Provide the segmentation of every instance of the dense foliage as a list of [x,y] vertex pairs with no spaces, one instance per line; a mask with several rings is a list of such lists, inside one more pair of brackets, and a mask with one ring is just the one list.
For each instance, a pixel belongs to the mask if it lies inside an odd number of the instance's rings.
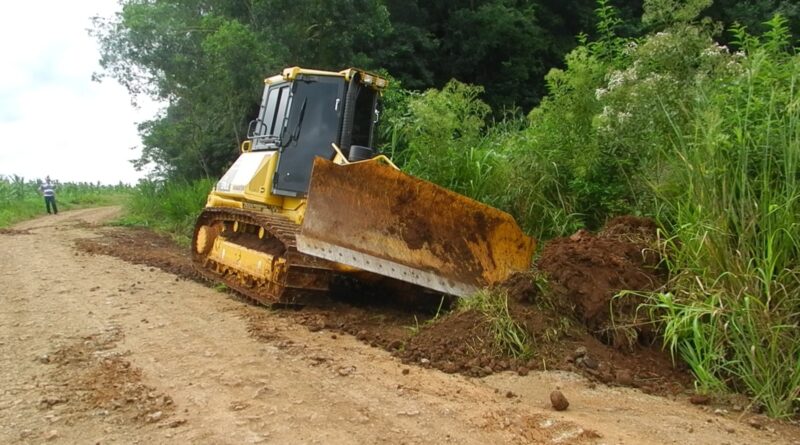
[[[150,164],[159,177],[189,179],[218,176],[231,161],[258,106],[262,79],[289,65],[335,70],[351,66],[388,71],[400,84],[409,89],[441,88],[452,79],[484,87],[483,98],[501,117],[504,111],[527,110],[538,103],[548,90],[544,75],[553,67],[563,64],[563,56],[577,45],[575,37],[581,33],[595,34],[594,0],[460,0],[456,1],[340,0],[122,0],[122,11],[113,17],[96,17],[92,32],[101,45],[101,72],[98,77],[109,76],[124,85],[134,96],[144,94],[163,100],[167,105],[162,114],[140,125],[144,151],[137,164]],[[719,0],[708,12],[728,24],[736,20],[757,26],[778,10],[790,18],[800,18],[798,7],[790,0],[761,0],[746,8],[731,0]],[[620,2],[620,34],[636,35],[654,26],[640,21],[643,3],[657,3],[672,7],[673,0],[635,0]]]
[[[44,201],[39,191],[41,180],[27,180],[19,176],[6,177],[0,176],[0,227],[5,227],[17,222],[46,213]],[[68,183],[56,183],[56,199],[59,211],[92,206],[115,204],[123,202],[130,195],[131,187],[122,183],[112,186],[88,183]]]
[[655,216],[662,227],[664,257],[672,278],[664,290],[649,296],[651,315],[662,326],[667,345],[691,366],[703,391],[735,390],[750,394],[758,405],[775,417],[792,413],[800,401],[800,120],[800,63],[786,19],[778,15],[766,23],[766,32],[757,37],[741,26],[732,27],[730,48],[715,41],[716,27],[692,20],[696,11],[646,9],[645,19],[662,25],[642,38],[621,38],[613,31],[620,23],[613,9],[600,2],[598,40],[585,41],[566,56],[566,68],[552,70],[547,77],[549,94],[524,122],[509,120],[488,127],[481,125],[490,111],[477,95],[480,89],[454,82],[439,90],[406,95],[391,120],[391,150],[409,171],[511,212],[528,230],[545,238],[568,234],[581,226],[596,227],[615,214],[629,213]]

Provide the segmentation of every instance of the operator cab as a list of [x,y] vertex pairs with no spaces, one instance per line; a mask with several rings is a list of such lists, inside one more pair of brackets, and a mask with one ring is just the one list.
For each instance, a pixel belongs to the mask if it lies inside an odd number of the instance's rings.
[[332,160],[336,153],[331,144],[336,144],[348,160],[355,161],[371,158],[374,154],[372,147],[376,125],[378,121],[380,92],[386,87],[387,80],[360,70],[350,69],[338,73],[294,68],[287,68],[282,75],[267,78],[258,118],[250,123],[248,137],[252,142],[252,151],[274,150],[280,153],[272,187],[273,194],[294,197],[305,196],[308,190],[314,157],[318,156]]

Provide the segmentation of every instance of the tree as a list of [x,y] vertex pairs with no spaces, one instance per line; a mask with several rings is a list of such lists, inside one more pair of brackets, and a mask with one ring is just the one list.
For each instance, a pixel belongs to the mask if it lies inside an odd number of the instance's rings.
[[95,18],[92,33],[100,43],[102,72],[96,78],[111,77],[125,86],[134,98],[143,94],[165,101],[167,105],[163,114],[139,126],[144,147],[142,157],[134,163],[140,167],[152,163],[160,176],[192,179],[205,176],[217,176],[234,158],[236,148],[246,136],[246,125],[256,114],[264,78],[289,65],[304,65],[319,68],[340,69],[351,64],[372,65],[368,53],[373,40],[382,38],[381,32],[389,28],[387,11],[380,2],[371,0],[310,0],[289,2],[284,0],[125,0],[121,12],[110,18]]

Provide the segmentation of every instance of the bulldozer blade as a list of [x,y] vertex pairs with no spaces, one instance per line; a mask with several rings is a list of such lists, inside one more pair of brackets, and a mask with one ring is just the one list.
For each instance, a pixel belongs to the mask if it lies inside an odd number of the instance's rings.
[[426,181],[412,177],[377,159],[345,165],[339,165],[321,158],[315,158],[305,215],[297,241],[298,251],[377,274],[387,276],[455,296],[467,297],[481,288],[503,281],[515,272],[526,270],[530,267],[535,241],[524,234],[510,215]]

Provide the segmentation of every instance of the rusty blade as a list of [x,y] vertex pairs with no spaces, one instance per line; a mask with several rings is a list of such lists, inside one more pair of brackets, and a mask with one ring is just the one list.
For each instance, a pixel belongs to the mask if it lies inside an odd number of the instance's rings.
[[457,296],[467,296],[482,287],[500,282],[515,272],[529,269],[535,244],[533,238],[526,237],[510,215],[426,181],[412,177],[376,160],[341,166],[317,157],[314,165],[304,220],[297,238],[297,248],[301,252]]

